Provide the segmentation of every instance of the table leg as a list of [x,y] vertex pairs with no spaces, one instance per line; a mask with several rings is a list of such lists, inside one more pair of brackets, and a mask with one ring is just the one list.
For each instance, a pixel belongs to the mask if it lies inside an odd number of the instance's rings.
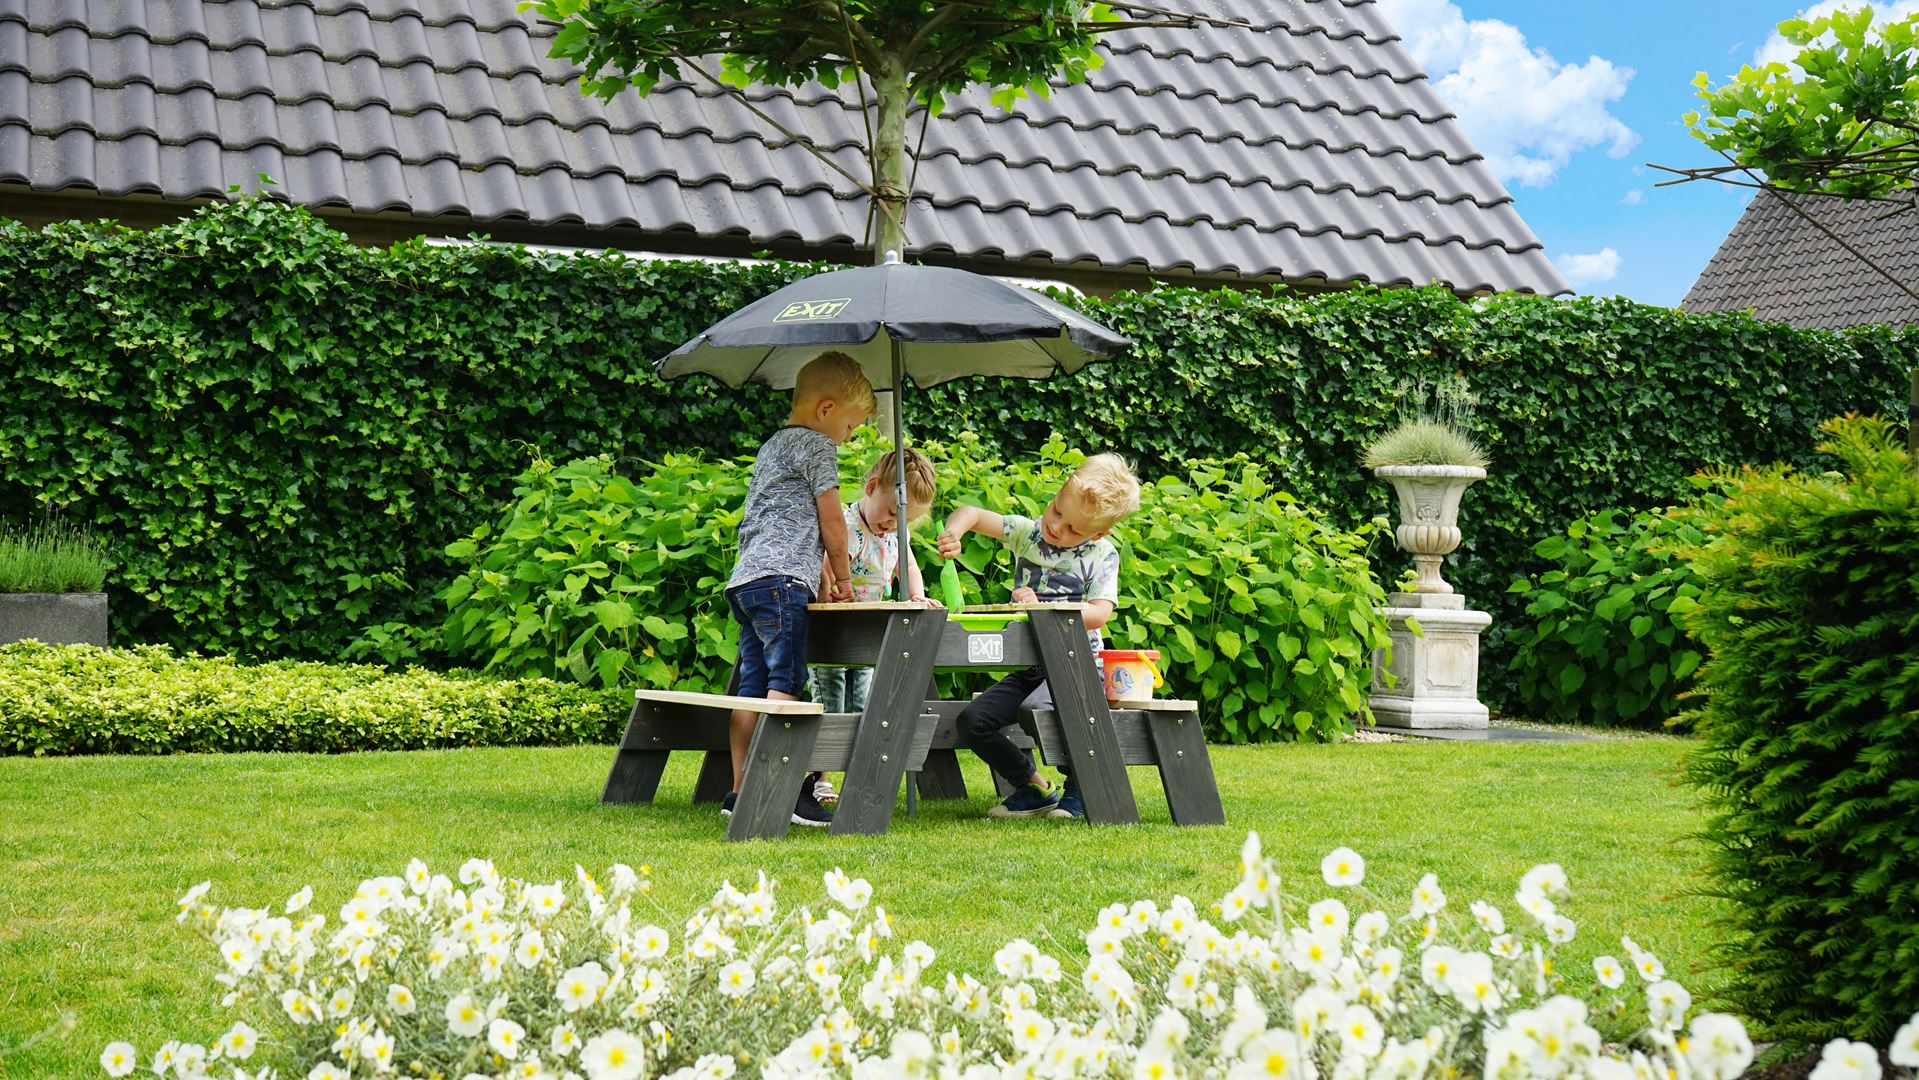
[[742,782],[726,832],[726,840],[776,839],[785,837],[820,727],[818,715],[762,715],[755,730],[746,761]]
[[640,803],[649,805],[655,796],[669,758],[669,752],[652,748],[653,741],[642,735],[648,725],[645,702],[637,702],[629,717],[606,782],[601,801],[608,804]]
[[889,620],[876,662],[865,708],[856,735],[830,832],[835,835],[885,833],[904,777],[914,730],[918,723],[944,629],[945,613],[939,609],[899,613]]
[[1155,751],[1162,783],[1174,823],[1184,825],[1213,825],[1225,823],[1222,802],[1213,773],[1200,719],[1195,711],[1187,714],[1165,713],[1146,713],[1146,723]]
[[722,750],[705,752],[691,800],[694,804],[720,803],[726,794],[731,791],[732,771],[730,751]]
[[1090,822],[1134,824],[1139,821],[1137,808],[1095,660],[1090,654],[1087,634],[1077,611],[1035,611],[1030,612],[1029,619],[1071,762],[1070,770],[1079,787]]

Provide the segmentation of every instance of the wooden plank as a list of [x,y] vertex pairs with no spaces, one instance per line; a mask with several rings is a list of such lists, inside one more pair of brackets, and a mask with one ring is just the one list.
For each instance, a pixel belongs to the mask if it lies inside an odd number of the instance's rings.
[[969,631],[960,624],[949,620],[946,624],[946,631],[940,642],[936,667],[941,670],[1014,670],[1037,666],[1041,660],[1029,618],[995,631]]
[[[1157,751],[1149,733],[1146,714],[1124,711],[1114,711],[1110,713],[1112,726],[1117,737],[1121,759],[1126,766],[1158,765]],[[1042,753],[1048,763],[1056,765],[1070,760],[1066,747],[1064,731],[1055,710],[1030,710],[1025,714],[1033,723]]]
[[907,769],[914,733],[919,724],[926,689],[932,677],[936,653],[946,627],[945,611],[937,607],[893,614],[877,656],[864,714],[858,727],[831,831],[835,835],[878,835],[886,832]]
[[870,602],[811,603],[806,606],[810,613],[858,612],[889,612],[926,610],[926,605],[913,602],[887,601],[868,601]]
[[916,789],[920,798],[962,800],[967,798],[968,794],[956,749],[930,749],[916,775]]
[[1090,606],[1083,603],[1055,602],[1014,602],[1012,603],[980,604],[967,604],[963,610],[968,613],[999,613],[1045,611],[1067,611],[1083,614]]
[[782,838],[786,835],[820,725],[820,714],[773,716],[763,718],[756,727],[745,764],[743,780],[726,833],[727,841]]
[[1111,708],[1147,712],[1197,713],[1198,702],[1180,699],[1155,699],[1139,701],[1122,701],[1111,706]]
[[731,745],[717,750],[708,750],[704,755],[691,800],[694,805],[721,803],[725,795],[731,791],[732,784]]
[[636,702],[616,751],[616,755],[603,788],[602,804],[652,803],[670,755],[668,749],[658,745],[658,741],[647,737],[645,730],[650,721],[646,705]]
[[810,702],[662,690],[643,690],[635,691],[636,701],[645,701],[727,711],[744,710],[765,714],[786,715],[818,714],[824,712],[822,704]]
[[1159,772],[1173,820],[1179,825],[1217,825],[1226,823],[1223,806],[1211,765],[1202,726],[1196,710],[1189,713],[1152,713],[1145,716],[1148,732],[1156,746]]
[[1089,822],[1137,824],[1139,817],[1118,738],[1104,695],[1104,688],[1078,611],[1036,610],[1028,616],[1058,717],[1071,770],[1083,799]]

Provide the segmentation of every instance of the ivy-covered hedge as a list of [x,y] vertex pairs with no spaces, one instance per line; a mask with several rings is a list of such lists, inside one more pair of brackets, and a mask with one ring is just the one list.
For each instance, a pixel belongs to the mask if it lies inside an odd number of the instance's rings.
[[[505,500],[532,444],[553,461],[607,452],[624,463],[684,450],[737,452],[760,440],[785,414],[781,394],[657,382],[649,363],[736,306],[809,271],[808,266],[641,263],[613,256],[570,258],[495,247],[355,247],[307,212],[264,200],[215,204],[183,223],[142,232],[66,222],[40,231],[0,223],[0,517],[59,510],[113,538],[119,563],[111,582],[118,638],[267,656],[330,656],[370,624],[426,619],[454,569],[442,551]],[[1913,331],[1805,332],[1736,315],[1692,316],[1613,299],[1457,298],[1439,288],[1300,296],[1170,289],[1082,302],[1138,342],[1127,358],[1048,383],[967,379],[908,396],[916,433],[948,441],[968,430],[1006,456],[1035,449],[1056,431],[1072,446],[1123,451],[1156,476],[1187,458],[1252,455],[1279,485],[1348,527],[1387,511],[1386,493],[1356,466],[1360,446],[1393,420],[1401,380],[1462,371],[1481,400],[1474,433],[1495,460],[1464,506],[1465,542],[1447,576],[1496,615],[1488,677],[1499,672],[1498,634],[1518,608],[1503,592],[1513,577],[1540,568],[1531,545],[1585,512],[1672,503],[1700,465],[1810,461],[1814,425],[1844,411],[1891,411],[1901,401],[1919,344]]]
[[436,674],[417,668],[397,673],[372,665],[331,665],[285,661],[248,666],[225,657],[178,656],[164,646],[113,649],[26,641],[0,646],[0,754],[49,755],[257,751],[343,752],[489,746],[606,744],[617,740],[628,712],[631,695],[540,679],[504,680],[459,673]]
[[1729,933],[1715,952],[1726,969],[1725,991],[1743,1014],[1764,1021],[1768,1038],[1817,1042],[1840,1035],[1877,1043],[1919,1008],[1919,476],[1896,428],[1881,419],[1836,420],[1825,429],[1840,471],[1756,470],[1727,478],[1724,503],[1702,505],[1686,516],[1711,539],[1687,553],[1704,586],[1698,608],[1684,618],[1712,655],[1698,676],[1705,703],[1693,716],[1700,739],[1685,768],[1711,813],[1704,831],[1711,892],[1730,901]]

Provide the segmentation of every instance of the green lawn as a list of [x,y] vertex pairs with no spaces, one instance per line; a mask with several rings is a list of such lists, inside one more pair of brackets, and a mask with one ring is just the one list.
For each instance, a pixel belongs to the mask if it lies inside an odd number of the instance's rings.
[[[1106,902],[1182,892],[1208,903],[1233,883],[1243,832],[1256,828],[1296,889],[1320,897],[1319,857],[1343,843],[1367,857],[1368,881],[1399,913],[1421,872],[1436,871],[1458,918],[1472,899],[1489,898],[1518,919],[1510,893],[1533,862],[1560,861],[1575,890],[1564,909],[1581,927],[1566,959],[1580,970],[1628,930],[1697,993],[1712,983],[1694,972],[1713,938],[1711,902],[1679,894],[1697,885],[1698,850],[1682,838],[1698,826],[1690,792],[1673,782],[1684,741],[1654,738],[1584,743],[1406,743],[1214,749],[1230,826],[1198,829],[1172,827],[1151,770],[1133,771],[1145,825],[1099,829],[1060,821],[990,822],[983,794],[967,804],[931,804],[881,838],[837,839],[801,829],[785,843],[724,845],[716,811],[688,806],[694,760],[675,761],[659,807],[602,807],[596,802],[611,751],[604,748],[387,753],[331,757],[264,754],[0,761],[0,1047],[15,1045],[71,1015],[74,1026],[0,1058],[0,1076],[99,1075],[95,1059],[106,1041],[127,1037],[146,1055],[167,1035],[210,1041],[223,1029],[209,948],[172,924],[175,898],[189,885],[212,878],[216,904],[276,904],[304,884],[316,885],[315,908],[332,915],[361,877],[398,872],[413,855],[450,874],[466,856],[487,855],[508,875],[570,881],[572,865],[651,864],[659,898],[676,919],[726,877],[745,882],[761,867],[782,881],[787,903],[817,899],[820,873],[836,865],[868,878],[906,935],[927,938],[951,965],[984,970],[996,945],[1013,936],[1071,936]],[[969,759],[968,786],[990,792],[983,769]]]

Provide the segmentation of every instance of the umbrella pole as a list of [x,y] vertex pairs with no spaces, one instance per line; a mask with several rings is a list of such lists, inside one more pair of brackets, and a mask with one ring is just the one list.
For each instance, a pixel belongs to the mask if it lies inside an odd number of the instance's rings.
[[903,366],[901,345],[897,339],[891,339],[891,393],[892,434],[896,450],[896,480],[895,485],[896,519],[899,553],[897,564],[897,584],[896,599],[904,601],[910,596],[908,569],[910,557],[910,530],[907,518],[907,484],[905,448],[902,433],[902,416]]

